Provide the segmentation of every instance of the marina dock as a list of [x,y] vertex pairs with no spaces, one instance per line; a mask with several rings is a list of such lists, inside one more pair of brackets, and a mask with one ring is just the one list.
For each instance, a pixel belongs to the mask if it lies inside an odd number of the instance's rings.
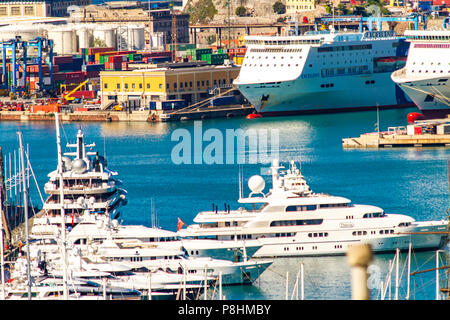
[[450,118],[443,118],[445,119],[419,120],[406,126],[392,127],[388,127],[388,131],[380,132],[373,132],[361,134],[359,137],[355,137],[343,138],[342,141],[343,148],[382,148],[405,147],[450,147]]
[[[100,122],[148,122],[169,121],[188,120],[214,118],[227,117],[244,116],[253,112],[254,108],[250,105],[226,105],[224,106],[217,106],[213,107],[209,106],[194,108],[188,108],[172,112],[162,113],[151,113],[147,110],[142,111],[136,110],[129,112],[106,110],[77,111],[61,113],[61,120],[69,122],[85,121]],[[40,112],[34,113],[27,111],[0,111],[0,121],[54,121],[54,113],[48,112]]]
[[442,135],[431,134],[415,135],[410,136],[405,134],[394,134],[389,133],[385,134],[381,133],[379,134],[367,133],[354,138],[346,138],[342,139],[343,148],[382,148],[405,147],[450,147],[450,134]]

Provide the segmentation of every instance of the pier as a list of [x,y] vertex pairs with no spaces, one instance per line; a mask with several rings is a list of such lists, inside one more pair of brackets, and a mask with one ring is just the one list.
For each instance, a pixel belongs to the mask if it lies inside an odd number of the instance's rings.
[[343,148],[382,148],[405,147],[450,147],[450,134],[442,135],[431,134],[417,135],[411,135],[413,136],[398,134],[363,134],[359,137],[342,139]]
[[[147,110],[141,111],[137,110],[133,110],[129,112],[103,110],[81,111],[68,112],[60,114],[61,121],[72,122],[84,121],[99,122],[141,122],[176,121],[180,120],[218,118],[244,116],[254,112],[254,107],[250,105],[240,105],[235,105],[192,107],[176,111],[164,113],[151,113]],[[48,112],[42,112],[34,113],[27,111],[0,111],[0,121],[54,121],[54,113]]]
[[359,137],[353,137],[343,138],[342,141],[343,148],[347,149],[356,148],[383,148],[406,147],[450,147],[450,118],[446,119],[440,119],[416,121],[412,124],[406,126],[392,127],[388,127],[388,131],[380,132],[373,132],[361,134]]

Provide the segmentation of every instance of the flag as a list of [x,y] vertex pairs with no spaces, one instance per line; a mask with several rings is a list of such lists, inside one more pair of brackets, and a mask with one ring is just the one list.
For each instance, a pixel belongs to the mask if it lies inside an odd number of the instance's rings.
[[178,222],[177,231],[179,231],[183,226],[184,225],[188,226],[179,218],[178,217]]

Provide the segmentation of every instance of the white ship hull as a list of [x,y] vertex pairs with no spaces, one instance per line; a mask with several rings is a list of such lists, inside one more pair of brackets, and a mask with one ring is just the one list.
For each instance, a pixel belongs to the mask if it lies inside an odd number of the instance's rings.
[[390,78],[392,72],[404,66],[406,53],[409,45],[390,31],[360,33],[311,33],[300,36],[246,36],[247,51],[239,75],[233,83],[260,114],[277,115],[301,113],[316,113],[381,108],[391,108],[413,106],[412,102]]
[[411,43],[405,67],[392,73],[392,78],[411,99],[427,118],[444,117],[450,113],[450,95],[449,76],[450,72],[448,69],[450,62],[450,30],[427,30],[423,31],[406,31],[405,36]]
[[[357,238],[343,237],[340,239],[327,239],[311,241],[305,241],[305,237],[300,234],[294,237],[286,237],[283,242],[279,242],[279,239],[268,239],[261,249],[256,252],[254,257],[267,257],[310,256],[325,256],[344,255],[347,253],[349,246],[360,243],[370,243],[374,253],[382,253],[395,252],[397,248],[403,251],[408,250],[410,242],[414,251],[427,250],[433,250],[438,249],[445,245],[447,237],[443,232],[446,232],[446,224],[437,222],[432,225],[428,224],[403,233],[388,235],[384,237],[366,237],[362,236]],[[423,234],[419,232],[427,232],[427,234]],[[436,234],[431,233],[436,231]]]
[[401,72],[394,72],[391,78],[398,83],[402,89],[411,99],[424,115],[430,117],[438,117],[450,114],[450,93],[449,76],[444,76],[425,79],[417,79],[401,77]]
[[[338,111],[346,111],[366,109],[404,107],[412,105],[411,100],[408,100],[398,87],[390,78],[390,73],[379,73],[367,75],[351,75],[334,78],[327,81],[333,83],[333,88],[320,88],[324,82],[324,78],[306,79],[298,79],[291,81],[278,82],[273,84],[256,84],[236,85],[254,107],[258,113],[270,115],[302,113],[316,113]],[[375,84],[368,85],[365,81],[375,81]],[[267,97],[267,101],[262,101],[263,96]]]

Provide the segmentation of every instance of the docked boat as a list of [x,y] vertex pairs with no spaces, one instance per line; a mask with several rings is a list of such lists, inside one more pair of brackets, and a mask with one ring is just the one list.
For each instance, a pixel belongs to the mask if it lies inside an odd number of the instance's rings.
[[322,113],[327,112],[361,110],[373,108],[392,108],[413,106],[412,102],[390,78],[391,73],[403,66],[409,44],[404,37],[398,37],[394,31],[339,32],[329,31],[310,31],[302,35],[276,36],[249,35],[245,37],[247,50],[239,75],[233,82],[261,115],[285,115],[303,113]]
[[[218,259],[233,261],[241,261],[252,257],[255,253],[262,245],[259,240],[254,241],[238,240],[232,242],[228,241],[220,241],[212,239],[181,239],[176,232],[153,227],[149,227],[141,225],[125,225],[121,224],[116,220],[105,216],[86,214],[79,217],[79,222],[67,233],[66,240],[69,247],[79,249],[86,253],[92,250],[92,245],[100,244],[104,241],[109,240],[119,241],[125,243],[139,243],[148,247],[171,249],[180,250],[192,257],[208,257]],[[47,226],[45,229],[38,227],[47,224],[47,217],[35,218],[35,226],[32,228],[30,237],[32,240],[30,246],[31,256],[36,257],[38,253],[44,253],[49,257],[55,257],[60,255],[60,249],[57,242],[58,229],[58,225]]]
[[235,237],[260,240],[264,245],[255,253],[254,257],[297,256],[342,255],[347,252],[349,246],[359,243],[370,243],[375,253],[391,252],[397,249],[408,250],[410,242],[414,250],[428,250],[441,248],[448,240],[447,221],[429,221],[419,222],[407,215],[386,213],[383,209],[375,206],[352,204],[350,200],[343,197],[317,193],[312,191],[295,163],[291,163],[288,169],[283,172],[277,160],[271,166],[272,178],[272,189],[267,194],[263,193],[266,181],[260,176],[253,176],[249,180],[250,195],[246,198],[241,197],[238,202],[245,207],[227,212],[200,212],[194,219],[194,223],[178,233],[181,237],[204,236],[215,237],[219,240],[233,241]]
[[216,259],[209,257],[191,257],[187,255],[183,251],[173,248],[169,248],[149,246],[142,243],[121,242],[108,240],[95,247],[95,255],[89,256],[92,261],[96,257],[101,261],[121,263],[127,265],[135,270],[139,270],[143,268],[150,271],[163,270],[169,272],[183,274],[183,273],[205,277],[222,277],[222,283],[225,285],[242,284],[251,284],[271,265],[273,261],[265,260],[249,260],[245,258],[243,261],[234,262],[226,260]]
[[[121,207],[127,204],[126,191],[120,187],[121,181],[115,178],[118,174],[108,168],[106,159],[97,152],[93,151],[87,151],[95,147],[95,143],[91,144],[85,144],[84,134],[80,129],[77,134],[75,144],[67,144],[67,148],[75,148],[75,152],[66,152],[62,158],[63,181],[64,185],[63,191],[66,216],[66,225],[71,227],[77,224],[84,214],[88,214],[103,215],[118,218]],[[34,232],[46,233],[53,234],[55,227],[58,228],[61,224],[60,210],[61,206],[59,196],[60,198],[59,174],[57,169],[49,174],[49,181],[45,184],[44,189],[49,196],[43,206],[45,223],[40,223],[44,220],[36,220],[33,226]]]
[[412,100],[426,118],[446,117],[450,112],[450,86],[449,82],[450,72],[449,68],[450,60],[450,30],[429,30],[425,31],[406,31],[405,35],[407,39],[411,44],[405,67],[394,72],[391,77]]

